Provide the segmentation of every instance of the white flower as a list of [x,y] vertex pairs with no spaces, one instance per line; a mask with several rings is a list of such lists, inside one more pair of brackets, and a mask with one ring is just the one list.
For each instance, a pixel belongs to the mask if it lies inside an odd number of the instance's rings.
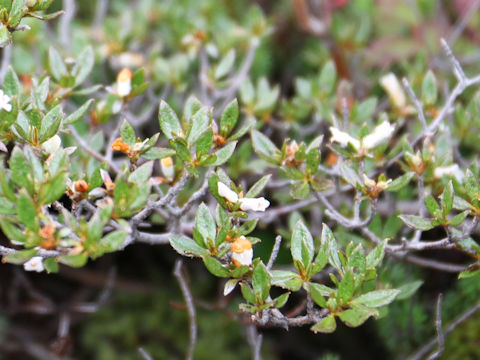
[[12,110],[12,106],[10,103],[11,98],[8,95],[4,94],[3,90],[0,90],[0,109],[4,109],[5,111],[9,112]]
[[43,261],[42,257],[38,256],[34,256],[36,257],[33,257],[29,260],[23,265],[25,270],[28,271],[33,271],[40,272],[44,271]]
[[51,154],[58,150],[61,144],[61,138],[57,135],[55,135],[43,143],[41,145],[47,154]]
[[339,144],[340,146],[345,147],[350,143],[357,149],[360,147],[360,142],[359,140],[354,138],[347,133],[340,130],[334,127],[330,127],[330,131],[332,135],[330,139],[331,142],[335,142]]
[[241,198],[239,199],[240,205],[240,209],[244,211],[250,211],[248,210],[259,211],[264,212],[266,208],[270,205],[270,202],[263,197],[259,197],[261,198]]
[[407,105],[407,100],[405,94],[401,85],[396,76],[392,73],[387,73],[389,74],[383,76],[380,80],[380,84],[384,89],[387,93],[391,101],[396,108],[403,108]]
[[234,203],[238,202],[238,194],[231,190],[228,186],[221,182],[217,182],[217,188],[219,195],[223,197],[228,201],[232,203]]
[[253,255],[253,251],[251,242],[244,236],[239,236],[241,237],[236,238],[231,247],[232,255],[232,260],[235,266],[247,265],[248,266],[252,264]]
[[394,131],[394,126],[385,120],[384,122],[376,127],[371,134],[368,135],[363,138],[362,145],[367,149],[371,149],[373,148],[382,142],[389,139],[392,135]]
[[124,68],[123,70],[119,72],[117,76],[116,91],[119,96],[123,97],[129,95],[131,91],[131,85],[132,73],[128,68]]
[[172,158],[171,157],[167,157],[160,160],[161,169],[163,174],[166,179],[170,181],[174,179],[175,171]]
[[459,183],[463,182],[464,176],[465,176],[463,172],[459,167],[458,164],[451,164],[453,165],[443,167],[439,167],[435,168],[434,173],[434,177],[437,178],[441,178],[445,175],[451,176],[456,178]]

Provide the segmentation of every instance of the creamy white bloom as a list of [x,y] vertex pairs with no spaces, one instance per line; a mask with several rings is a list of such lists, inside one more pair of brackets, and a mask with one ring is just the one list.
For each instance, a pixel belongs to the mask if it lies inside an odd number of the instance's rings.
[[117,76],[116,91],[119,96],[123,97],[129,95],[131,91],[131,82],[132,76],[133,76],[131,72],[128,68],[125,68],[121,70]]
[[248,266],[252,264],[253,254],[253,249],[248,249],[240,253],[232,252],[232,259],[237,266],[243,265],[247,265]]
[[385,121],[374,129],[372,133],[364,137],[362,143],[363,147],[367,149],[371,149],[384,141],[389,139],[392,135],[394,131],[395,127],[388,122],[389,121]]
[[357,149],[360,147],[360,142],[359,140],[354,138],[347,133],[340,130],[334,127],[329,127],[330,131],[332,135],[330,139],[331,142],[335,142],[339,144],[340,146],[345,147],[350,143]]
[[36,257],[33,257],[29,260],[23,265],[25,270],[28,271],[33,271],[40,272],[44,271],[43,261],[42,257],[38,256],[34,256]]
[[228,201],[232,203],[234,203],[238,202],[238,194],[231,190],[228,186],[221,182],[217,182],[217,188],[219,195],[223,197]]
[[11,98],[8,95],[4,94],[3,90],[0,90],[0,109],[2,109],[8,112],[9,112],[12,110],[12,106],[10,103]]
[[439,167],[435,168],[434,173],[434,177],[437,178],[441,178],[445,175],[447,175],[452,176],[456,178],[458,182],[463,182],[464,177],[465,175],[461,169],[459,168],[458,164],[451,164],[453,165],[443,167]]
[[161,169],[163,174],[166,179],[170,181],[173,180],[173,179],[175,175],[175,171],[173,161],[171,157],[167,157],[160,160]]
[[380,80],[380,84],[384,89],[387,93],[393,105],[397,108],[403,108],[407,105],[407,100],[405,94],[401,85],[396,76],[392,73],[387,73],[389,74],[383,76]]
[[58,150],[61,144],[61,139],[58,135],[54,135],[53,137],[46,141],[41,145],[43,149],[44,149],[46,153],[51,154]]
[[270,202],[263,197],[259,197],[261,198],[241,198],[239,199],[240,205],[240,209],[244,211],[250,211],[248,210],[259,211],[264,212],[266,209],[270,204]]

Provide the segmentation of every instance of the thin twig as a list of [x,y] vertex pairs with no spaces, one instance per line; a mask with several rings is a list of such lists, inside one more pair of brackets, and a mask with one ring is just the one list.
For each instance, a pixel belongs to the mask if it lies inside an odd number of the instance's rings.
[[193,355],[196,341],[197,337],[197,332],[196,315],[193,298],[191,292],[189,288],[186,280],[182,272],[182,267],[183,261],[180,259],[176,261],[173,274],[177,279],[184,297],[189,315],[190,331],[190,339],[188,351],[185,359],[189,360],[193,359]]
[[269,271],[271,269],[278,255],[278,251],[279,252],[282,240],[282,238],[279,234],[275,239],[275,242],[269,259],[266,267]]
[[439,294],[437,301],[435,320],[435,324],[437,335],[437,339],[438,349],[427,358],[427,360],[432,360],[436,359],[440,357],[444,350],[444,345],[445,339],[442,327],[441,307],[442,303],[442,294]]
[[9,44],[2,49],[2,59],[0,67],[0,83],[2,83],[3,84],[5,76],[6,73],[11,63],[11,59],[13,46],[12,44]]
[[153,358],[143,347],[139,347],[138,350],[142,357],[146,360],[153,360]]
[[[476,313],[480,308],[480,301],[473,306],[454,320],[444,331],[443,333],[445,337],[455,330],[459,325],[468,319]],[[438,339],[435,337],[427,343],[419,350],[408,358],[408,360],[419,360],[429,352],[437,343]]]

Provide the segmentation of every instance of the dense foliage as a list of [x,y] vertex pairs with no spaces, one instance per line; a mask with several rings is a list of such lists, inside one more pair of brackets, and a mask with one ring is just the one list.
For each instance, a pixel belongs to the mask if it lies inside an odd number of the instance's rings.
[[[472,319],[445,341],[445,337],[480,308],[477,302],[480,246],[477,242],[480,211],[480,173],[477,160],[480,106],[478,59],[478,1],[272,1],[172,0],[106,1],[0,0],[0,44],[2,48],[0,104],[0,227],[4,236],[0,248],[4,268],[17,275],[2,282],[2,301],[11,314],[0,328],[0,344],[6,354],[27,354],[34,358],[68,357],[131,358],[135,356],[209,358],[213,350],[221,358],[290,358],[330,358],[358,356],[403,358],[418,350],[411,358],[465,358],[477,354],[468,335],[479,327]],[[59,323],[54,347],[43,346],[54,339],[23,338],[15,328],[15,316],[23,312],[47,315]],[[293,340],[288,347],[275,344],[274,339],[296,336],[290,327],[306,327],[323,340],[333,336],[345,345],[319,348]],[[112,269],[165,289],[179,284],[181,293],[141,288],[119,279],[119,288],[143,294],[108,298],[115,284]],[[90,294],[79,301],[68,295],[72,287],[68,282],[52,285],[56,278],[82,278]],[[375,334],[375,345],[354,343],[351,330],[360,326]],[[17,307],[22,290],[44,305]],[[73,319],[84,313],[97,313],[77,327],[70,326]],[[92,303],[91,286],[106,287]],[[40,279],[40,294],[29,279]],[[211,345],[201,331],[219,340]],[[44,273],[26,277],[22,270]],[[100,284],[94,277],[103,271]],[[262,349],[262,330],[267,340]]]

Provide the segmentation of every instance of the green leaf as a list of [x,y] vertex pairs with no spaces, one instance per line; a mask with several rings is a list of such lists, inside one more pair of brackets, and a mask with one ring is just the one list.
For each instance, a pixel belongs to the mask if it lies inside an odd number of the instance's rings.
[[282,308],[287,303],[290,293],[291,292],[287,292],[279,296],[273,300],[274,304],[275,304],[274,307],[278,309],[278,308]]
[[125,119],[122,124],[120,130],[121,139],[132,148],[136,141],[135,133],[132,127],[127,121],[126,119]]
[[291,243],[291,252],[293,260],[300,261],[303,265],[305,269],[310,265],[313,259],[314,253],[314,246],[313,239],[309,231],[302,221],[303,220],[298,220],[293,231]]
[[423,283],[424,282],[420,280],[416,280],[405,284],[397,288],[401,291],[400,292],[396,298],[396,300],[402,300],[410,298],[420,287]]
[[229,135],[234,128],[237,122],[239,114],[238,103],[237,99],[234,99],[227,105],[221,116],[220,121],[220,134],[225,137]]
[[152,147],[152,148],[143,153],[142,152],[142,157],[148,160],[155,160],[164,158],[175,155],[176,153],[174,149],[165,148],[157,147]]
[[364,305],[368,307],[379,307],[387,305],[392,302],[395,298],[400,292],[400,290],[394,289],[390,289],[386,290],[377,290],[369,292],[360,296],[356,298],[352,301],[352,305],[355,304],[359,304]]
[[371,316],[375,314],[375,312],[370,311],[366,311],[362,309],[347,309],[349,310],[342,311],[338,316],[342,322],[344,322],[347,326],[352,327],[357,327],[361,325]]
[[277,164],[279,162],[275,158],[275,156],[279,151],[272,141],[260,132],[256,130],[252,130],[251,135],[252,141],[252,145],[255,151],[259,157],[269,162]]
[[175,147],[176,154],[181,160],[187,162],[191,162],[192,160],[192,156],[190,152],[187,147],[185,140],[181,138],[176,138],[172,140],[170,140],[170,144],[174,149]]
[[432,216],[436,216],[436,215],[441,209],[436,200],[431,196],[427,196],[425,199],[425,204],[427,209]]
[[110,233],[105,236],[100,240],[99,245],[103,252],[113,252],[119,250],[123,245],[125,241],[127,234],[125,231],[121,230],[117,230]]
[[321,236],[321,242],[322,248],[324,247],[328,248],[329,254],[329,263],[336,269],[340,272],[344,271],[343,270],[342,264],[340,260],[338,252],[338,248],[336,240],[330,228],[325,224],[323,226]]
[[232,68],[234,64],[235,58],[235,51],[234,49],[230,49],[226,55],[225,55],[217,66],[215,72],[214,77],[215,75],[215,79],[220,79],[226,75],[228,74],[228,73]]
[[458,214],[451,219],[449,220],[449,224],[453,226],[457,226],[461,224],[469,214],[471,212],[468,210]]
[[74,112],[64,119],[63,124],[65,125],[69,125],[74,123],[81,119],[85,114],[87,112],[91,105],[94,101],[93,99],[89,99],[80,107]]
[[12,39],[12,36],[10,32],[6,26],[2,26],[1,28],[0,26],[0,48],[3,48],[11,43]]
[[20,187],[26,188],[29,193],[33,194],[33,182],[30,166],[27,161],[19,147],[14,147],[10,160],[11,179],[14,183]]
[[187,132],[187,143],[191,146],[195,144],[202,134],[206,131],[210,124],[211,120],[211,109],[205,106],[196,112],[192,117],[191,122],[189,128]]
[[18,26],[25,13],[27,10],[26,4],[26,0],[13,0],[11,10],[9,11],[9,15],[8,26],[14,28]]
[[408,172],[392,181],[388,186],[386,190],[387,191],[392,192],[396,192],[402,189],[409,184],[412,179],[416,174],[413,172]]
[[208,251],[204,248],[200,247],[196,242],[189,238],[185,236],[181,235],[177,235],[170,237],[169,241],[172,247],[181,255],[191,257],[195,256],[198,257],[202,257],[208,255]]
[[40,190],[38,196],[38,200],[39,204],[46,205],[50,204],[57,200],[62,196],[66,189],[66,173],[62,171],[57,173],[54,177],[49,179],[41,185]]
[[47,258],[43,260],[43,264],[45,269],[49,274],[52,273],[58,273],[59,269],[59,265],[57,259],[55,258]]
[[3,256],[2,261],[3,262],[19,265],[24,263],[29,260],[37,254],[38,250],[34,249],[30,249],[26,250],[19,250],[12,254]]
[[334,332],[336,328],[336,324],[335,317],[332,313],[310,328],[315,333],[319,332],[322,333],[330,333]]
[[195,221],[196,227],[205,240],[210,239],[215,244],[216,232],[216,225],[214,219],[209,210],[207,206],[202,202],[198,208],[196,215]]
[[257,196],[263,189],[266,185],[271,177],[271,174],[269,174],[264,176],[260,179],[253,185],[250,188],[246,194],[245,197],[249,198],[253,198]]
[[449,214],[451,210],[453,205],[454,195],[454,191],[452,181],[450,180],[445,187],[442,195],[441,204],[444,216],[445,217]]
[[28,195],[25,190],[20,190],[20,195],[17,201],[17,206],[18,216],[21,222],[29,229],[34,232],[36,232],[39,230],[39,226],[37,212],[35,205],[31,199]]
[[187,124],[190,124],[192,116],[199,110],[201,109],[203,105],[202,104],[194,95],[190,95],[187,99],[185,103],[183,113],[184,119]]
[[398,217],[408,226],[416,230],[428,231],[434,227],[431,220],[425,219],[421,217],[413,215],[399,215]]
[[355,170],[354,170],[344,162],[343,161],[340,165],[340,171],[341,175],[344,180],[355,188],[359,185],[363,185],[363,182]]
[[159,124],[162,131],[166,137],[170,139],[176,136],[183,136],[183,131],[180,123],[177,116],[171,107],[162,99],[159,106]]
[[223,164],[230,159],[236,147],[237,141],[234,141],[229,143],[222,148],[218,150],[214,153],[216,157],[216,161],[211,164],[212,167],[219,166]]
[[269,295],[270,290],[271,282],[270,276],[264,264],[261,261],[255,268],[253,272],[252,279],[252,287],[257,299],[261,299],[262,303],[266,300]]
[[75,80],[75,87],[83,83],[93,68],[94,64],[95,57],[93,49],[91,46],[87,46],[79,55],[75,66],[72,71],[72,75],[74,76]]
[[[3,87],[5,94],[11,97],[14,96],[18,96],[20,93],[20,89],[21,87],[19,79],[14,69],[10,66],[9,66],[7,71],[5,75]],[[1,29],[0,30],[0,35],[1,33],[3,28]],[[0,48],[1,46],[1,38],[0,40]]]
[[40,132],[40,138],[42,142],[43,142],[49,139],[57,133],[61,123],[62,117],[61,106],[57,104],[57,106],[50,110],[45,116],[42,120]]
[[366,267],[369,268],[374,268],[381,264],[382,261],[384,256],[385,249],[386,243],[387,245],[387,240],[384,240],[384,241],[376,246],[366,257]]
[[320,86],[323,91],[327,93],[331,93],[335,84],[336,76],[336,68],[334,62],[330,60],[323,67],[320,74],[319,81]]
[[315,302],[318,305],[323,308],[327,308],[327,302],[324,296],[325,296],[329,297],[332,293],[333,291],[325,286],[320,284],[314,283],[309,283],[308,289],[312,298]]
[[48,53],[49,59],[49,67],[50,71],[54,78],[58,81],[60,81],[63,76],[68,74],[68,72],[62,57],[61,56],[55,48],[51,46]]
[[244,299],[250,303],[255,304],[256,302],[255,296],[253,292],[249,287],[248,285],[242,282],[241,284],[240,282],[242,297],[243,295]]
[[431,106],[435,104],[437,99],[437,82],[435,76],[431,70],[429,70],[425,76],[422,83],[422,99],[423,103],[427,106]]
[[26,241],[26,237],[24,233],[6,217],[0,217],[0,226],[5,236],[10,240],[16,242],[20,242],[24,243]]
[[230,274],[229,270],[222,265],[217,259],[211,256],[206,256],[202,259],[207,269],[215,276],[224,278],[230,276]]
[[351,299],[354,293],[355,287],[354,275],[352,271],[347,271],[339,285],[337,294],[338,304],[342,306],[348,304],[348,303]]
[[214,136],[213,135],[213,129],[209,128],[201,135],[196,144],[196,149],[195,149],[197,156],[198,159],[202,153],[204,155],[209,153],[210,149],[212,148]]
[[58,261],[63,264],[67,265],[74,268],[78,268],[82,267],[87,263],[88,259],[88,254],[84,253],[80,253],[82,254],[58,256]]
[[151,176],[153,168],[154,162],[152,161],[148,161],[139,167],[133,172],[129,175],[128,180],[130,182],[134,182],[138,184],[147,183],[149,180]]
[[272,279],[271,281],[271,285],[279,287],[293,291],[298,291],[302,284],[302,280],[298,274],[291,271],[281,270],[271,270]]
[[296,199],[300,200],[301,199],[305,199],[308,195],[310,191],[309,183],[301,181],[303,182],[298,182],[291,187],[290,193],[293,198]]

